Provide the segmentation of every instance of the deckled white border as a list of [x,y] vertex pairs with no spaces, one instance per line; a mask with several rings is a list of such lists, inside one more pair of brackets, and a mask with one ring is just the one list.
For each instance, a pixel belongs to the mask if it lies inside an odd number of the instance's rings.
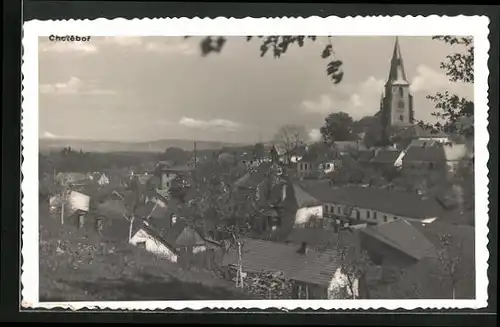
[[[282,308],[288,310],[299,308],[324,309],[371,309],[384,308],[388,309],[443,308],[481,308],[487,306],[487,291],[488,281],[487,272],[489,253],[487,249],[488,193],[487,163],[489,156],[487,146],[489,135],[487,130],[488,92],[488,18],[476,16],[441,17],[435,15],[426,17],[399,16],[391,17],[336,17],[233,19],[224,18],[210,19],[193,18],[114,20],[103,19],[78,21],[28,21],[24,26],[23,97],[22,140],[24,161],[22,165],[23,181],[21,186],[23,194],[22,233],[23,244],[22,251],[23,260],[21,281],[23,286],[22,295],[22,306],[33,308],[51,308],[58,307],[74,309],[86,308],[143,310],[150,309],[194,309],[211,308],[215,309],[248,308]],[[216,301],[150,301],[128,302],[39,302],[39,278],[38,191],[38,96],[38,36],[63,35],[120,36],[241,35],[406,35],[421,36],[444,35],[473,35],[475,45],[475,140],[476,226],[476,300],[306,300]]]

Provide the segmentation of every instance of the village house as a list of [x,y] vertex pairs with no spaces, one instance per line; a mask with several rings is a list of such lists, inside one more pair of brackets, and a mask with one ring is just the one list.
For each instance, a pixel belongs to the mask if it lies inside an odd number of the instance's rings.
[[80,185],[88,183],[89,179],[87,175],[83,173],[70,172],[66,173],[60,172],[54,178],[56,183],[63,186],[67,186]]
[[174,247],[173,247],[162,238],[160,234],[146,224],[143,223],[141,227],[138,228],[129,241],[130,244],[140,247],[144,248],[145,250],[154,254],[171,262],[176,263],[178,262],[179,256]]
[[[385,298],[470,299],[475,298],[474,249],[474,229],[469,226],[457,226],[436,222],[429,224],[423,224],[402,219],[359,230],[361,246],[366,249],[371,260],[375,266],[380,268],[382,274],[370,284],[372,297]],[[453,270],[447,270],[454,264]]]
[[354,140],[352,141],[334,141],[333,144],[333,148],[335,152],[335,156],[338,157],[349,155],[354,152],[365,151],[367,150],[367,148],[363,143],[362,141],[358,140]]
[[331,172],[335,170],[337,164],[334,155],[328,151],[329,152],[319,152],[321,153],[311,151],[306,153],[302,159],[297,163],[297,174],[300,179],[315,178],[320,178]]
[[169,190],[175,180],[179,176],[186,179],[191,176],[191,173],[195,170],[191,165],[173,166],[172,167],[164,165],[159,165],[155,171],[155,176],[160,177],[160,183],[159,188],[162,190]]
[[[242,239],[242,246],[241,267],[243,287],[252,293],[259,295],[264,298],[271,299],[279,298],[284,299],[332,299],[337,298],[341,295],[340,290],[345,279],[340,270],[341,264],[339,254],[334,250],[327,250],[323,252],[316,252],[305,244],[299,246],[274,242],[252,239]],[[223,259],[223,266],[229,270],[231,279],[235,280],[236,273],[239,269],[239,250],[230,248]],[[353,284],[354,294],[344,294],[348,298],[356,298],[358,294],[358,284],[356,279]]]
[[435,199],[425,199],[415,193],[365,187],[351,186],[334,188],[328,181],[311,181],[310,182],[294,183],[295,196],[299,207],[295,220],[295,227],[300,228],[308,227],[338,229],[338,226],[345,226],[361,224],[377,224],[400,219],[406,219],[410,221],[427,222],[435,221],[443,211]]
[[409,147],[402,159],[402,168],[404,173],[409,176],[419,176],[428,175],[431,173],[436,173],[445,176],[448,169],[445,151],[443,146],[437,144],[429,145],[425,142],[420,147],[416,146]]
[[373,150],[374,155],[370,161],[371,166],[377,170],[383,172],[398,168],[401,166],[401,152],[395,149],[379,149],[377,150]]

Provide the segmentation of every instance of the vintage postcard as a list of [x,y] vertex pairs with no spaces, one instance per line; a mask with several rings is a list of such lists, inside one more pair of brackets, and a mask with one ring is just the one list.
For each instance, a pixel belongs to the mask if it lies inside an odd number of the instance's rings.
[[29,21],[24,27],[22,130],[22,306],[26,308],[165,309],[172,310],[214,308],[350,309],[481,308],[487,306],[488,224],[488,17],[387,17],[321,18],[172,19]]

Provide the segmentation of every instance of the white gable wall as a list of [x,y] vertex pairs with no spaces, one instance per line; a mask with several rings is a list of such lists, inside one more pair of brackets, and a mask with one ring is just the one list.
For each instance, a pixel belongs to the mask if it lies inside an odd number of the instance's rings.
[[159,241],[144,230],[140,229],[141,230],[137,231],[129,242],[131,244],[136,246],[141,243],[145,243],[145,249],[150,252],[158,256],[166,259],[172,262],[177,262],[178,257],[173,251]]

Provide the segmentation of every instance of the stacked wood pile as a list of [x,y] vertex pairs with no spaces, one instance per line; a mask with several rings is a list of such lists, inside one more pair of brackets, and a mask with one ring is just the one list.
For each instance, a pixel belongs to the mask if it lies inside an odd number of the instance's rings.
[[[243,284],[243,289],[247,292],[261,299],[292,299],[292,281],[285,278],[281,273],[259,272],[245,272],[244,270],[243,275],[244,279]],[[231,280],[236,283],[236,269],[231,269]]]

